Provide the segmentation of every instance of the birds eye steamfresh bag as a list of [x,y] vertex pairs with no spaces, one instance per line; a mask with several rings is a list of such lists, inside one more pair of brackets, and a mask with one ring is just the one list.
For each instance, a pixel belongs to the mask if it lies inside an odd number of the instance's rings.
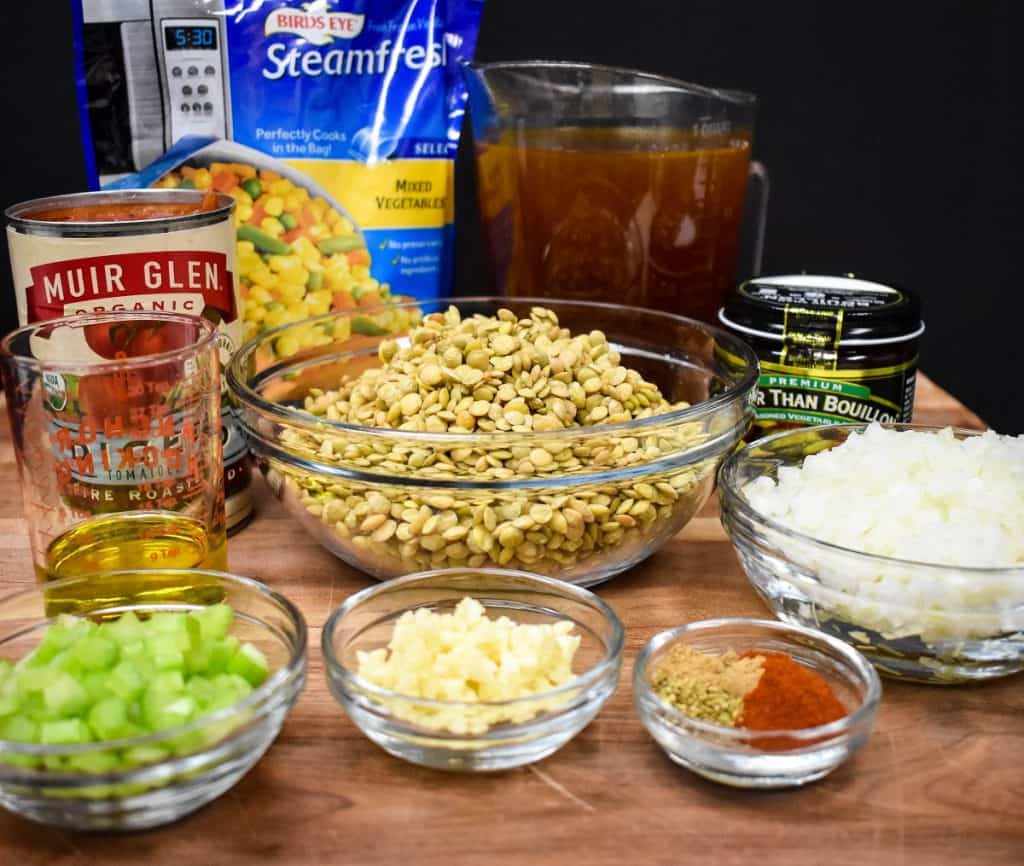
[[76,44],[83,136],[94,187],[214,188],[237,199],[238,267],[246,338],[274,326],[331,310],[373,305],[394,295],[433,298],[449,289],[453,232],[453,164],[466,99],[458,62],[472,57],[483,0],[165,0],[121,5],[81,0]]

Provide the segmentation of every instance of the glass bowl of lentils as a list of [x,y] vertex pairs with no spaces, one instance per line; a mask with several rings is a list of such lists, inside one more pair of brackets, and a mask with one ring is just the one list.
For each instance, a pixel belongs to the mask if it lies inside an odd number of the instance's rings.
[[[255,458],[276,495],[318,541],[343,560],[379,580],[428,569],[459,567],[518,568],[588,586],[607,579],[651,555],[695,515],[713,490],[717,469],[748,429],[757,374],[757,359],[743,342],[716,328],[672,314],[599,303],[522,298],[479,297],[443,299],[331,314],[282,326],[247,343],[236,355],[227,374]],[[304,333],[315,330],[319,345],[309,347]]]

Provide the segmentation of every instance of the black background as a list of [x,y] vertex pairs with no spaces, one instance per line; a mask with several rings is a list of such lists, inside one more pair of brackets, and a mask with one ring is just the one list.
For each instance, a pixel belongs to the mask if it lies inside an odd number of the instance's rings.
[[[1021,234],[1020,67],[1010,2],[801,3],[758,0],[488,0],[476,56],[484,60],[537,58],[591,61],[639,68],[704,84],[749,90],[761,98],[753,154],[768,166],[771,179],[765,272],[846,273],[909,287],[921,293],[928,330],[922,344],[922,367],[1002,432],[1024,432],[1024,408],[1019,397],[1024,345],[1019,335]],[[72,20],[68,1],[5,4],[0,49],[6,81],[1,91],[0,204],[85,188],[73,83]],[[466,290],[487,286],[476,218],[471,164],[463,152],[458,169],[457,287]],[[6,331],[15,320],[6,261],[0,263],[0,324]]]

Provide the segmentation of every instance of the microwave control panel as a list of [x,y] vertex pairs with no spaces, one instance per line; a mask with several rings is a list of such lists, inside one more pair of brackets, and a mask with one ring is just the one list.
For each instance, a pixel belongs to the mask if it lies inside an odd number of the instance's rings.
[[227,84],[222,49],[223,33],[216,18],[171,18],[159,20],[157,28],[157,48],[162,60],[162,72],[167,89],[168,99],[165,109],[169,123],[166,129],[168,146],[186,135],[199,135],[226,138],[228,134]]

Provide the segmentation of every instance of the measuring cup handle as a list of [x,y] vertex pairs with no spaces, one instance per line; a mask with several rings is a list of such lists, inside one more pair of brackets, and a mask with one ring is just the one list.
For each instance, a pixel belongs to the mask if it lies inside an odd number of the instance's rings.
[[749,179],[757,182],[758,189],[755,210],[755,224],[752,263],[752,276],[759,276],[762,270],[768,200],[770,187],[768,175],[765,165],[761,161],[753,160],[749,163],[748,175]]

